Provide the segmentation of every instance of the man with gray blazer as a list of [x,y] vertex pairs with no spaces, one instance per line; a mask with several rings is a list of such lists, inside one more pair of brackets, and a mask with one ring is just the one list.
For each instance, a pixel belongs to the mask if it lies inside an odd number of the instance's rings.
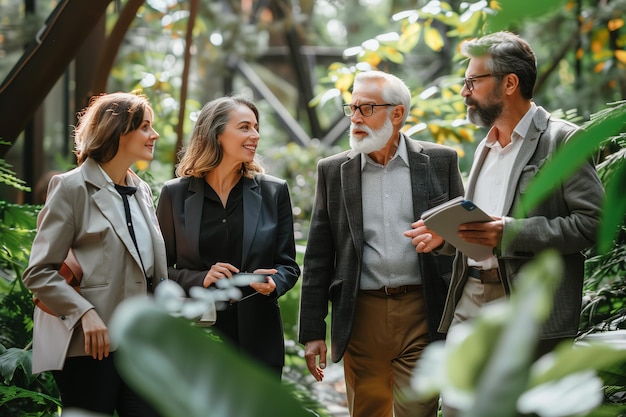
[[410,376],[427,343],[442,337],[437,331],[447,288],[445,272],[450,270],[449,258],[416,253],[410,241],[403,234],[423,211],[464,193],[456,151],[449,147],[412,140],[400,132],[409,113],[411,96],[408,87],[395,76],[379,71],[358,73],[355,79],[351,103],[344,105],[344,113],[351,118],[350,135],[351,150],[321,160],[318,164],[316,194],[304,262],[300,312],[299,341],[305,345],[305,356],[308,368],[317,381],[322,380],[326,363],[326,317],[332,302],[331,335],[331,359],[336,362],[343,358],[349,411],[352,417],[380,417],[437,416],[437,400],[419,402],[402,395],[410,386]]
[[[578,131],[575,125],[553,117],[545,110],[532,102],[532,95],[537,73],[535,55],[526,41],[509,32],[498,32],[463,44],[461,52],[469,58],[464,87],[460,90],[467,106],[468,120],[477,125],[491,128],[486,137],[478,146],[469,178],[466,197],[492,216],[493,221],[484,223],[469,223],[460,226],[459,234],[465,240],[494,248],[494,256],[479,262],[457,251],[450,288],[440,331],[447,331],[456,324],[474,318],[485,304],[506,296],[515,289],[517,273],[523,265],[545,249],[557,249],[564,262],[564,277],[555,295],[553,310],[543,329],[542,338],[536,352],[538,356],[551,350],[562,341],[572,339],[577,333],[582,300],[584,261],[583,250],[593,245],[596,236],[604,190],[591,161],[580,168],[576,174],[567,180],[525,218],[511,218],[512,213],[529,182],[554,151]],[[417,222],[411,234],[418,253],[440,252],[447,253],[450,249],[441,237],[426,228],[422,222]],[[444,417],[455,416],[458,411],[444,399]]]

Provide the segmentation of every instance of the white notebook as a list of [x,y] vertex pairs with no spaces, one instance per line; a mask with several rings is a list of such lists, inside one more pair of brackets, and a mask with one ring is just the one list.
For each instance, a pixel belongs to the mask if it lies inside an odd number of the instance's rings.
[[493,254],[492,248],[484,245],[471,243],[462,240],[457,234],[460,225],[464,223],[483,222],[494,220],[472,202],[460,196],[447,202],[423,212],[421,217],[427,227],[434,231],[467,256],[477,261],[481,261],[488,258]]

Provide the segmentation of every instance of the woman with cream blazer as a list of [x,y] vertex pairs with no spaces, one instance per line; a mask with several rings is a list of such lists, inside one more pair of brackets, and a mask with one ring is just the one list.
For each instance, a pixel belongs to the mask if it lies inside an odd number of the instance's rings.
[[[39,231],[32,247],[29,266],[24,275],[24,282],[56,315],[51,315],[36,307],[34,313],[32,373],[62,369],[66,356],[85,356],[85,344],[80,319],[87,310],[95,308],[104,322],[108,323],[116,306],[126,298],[147,294],[147,285],[138,254],[127,228],[123,212],[118,209],[119,202],[107,188],[108,183],[95,161],[88,159],[83,165],[69,172],[53,177],[49,186],[47,205],[41,211],[38,222]],[[166,256],[163,241],[154,212],[151,191],[148,185],[129,169],[128,174],[138,188],[136,196],[147,222],[151,226],[150,234],[155,254],[154,271],[152,275],[152,288],[167,278]],[[71,247],[83,271],[80,293],[74,291],[56,271]]]
[[[46,203],[39,214],[28,267],[23,274],[23,281],[38,301],[34,316],[32,373],[51,370],[61,395],[63,409],[76,408],[100,415],[116,415],[120,417],[158,417],[158,413],[121,377],[114,360],[116,346],[109,336],[110,319],[118,305],[132,297],[147,296],[167,275],[165,247],[156,216],[150,187],[129,168],[139,160],[152,160],[155,142],[160,135],[153,128],[153,113],[146,96],[129,93],[112,93],[96,96],[81,114],[74,133],[78,167],[66,173],[52,177],[49,184]],[[75,290],[58,271],[71,250],[82,270],[79,291]]]

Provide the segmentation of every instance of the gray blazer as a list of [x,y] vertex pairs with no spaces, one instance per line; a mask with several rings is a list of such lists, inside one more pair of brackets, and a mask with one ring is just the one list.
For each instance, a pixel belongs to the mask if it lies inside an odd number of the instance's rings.
[[[256,358],[270,365],[284,366],[284,337],[278,299],[295,285],[300,274],[300,269],[296,261],[295,243],[291,202],[287,183],[283,180],[267,175],[257,175],[254,179],[244,178],[243,191],[243,227],[242,264],[239,270],[250,272],[260,268],[276,268],[278,272],[271,276],[277,285],[275,290],[269,297],[258,295],[246,299],[238,304],[238,318],[239,341],[241,349]],[[162,188],[157,207],[157,214],[164,236],[167,252],[167,262],[170,278],[176,281],[187,291],[194,286],[202,286],[207,270],[202,261],[199,244],[202,211],[204,199],[204,178],[183,177],[167,181]],[[242,290],[245,294],[254,292],[250,287]]]
[[[363,239],[363,228],[360,154],[350,151],[346,151],[321,160],[318,164],[316,193],[304,262],[300,312],[299,341],[303,344],[312,340],[326,340],[325,319],[328,313],[328,302],[332,302],[331,335],[331,357],[336,363],[342,358],[349,340],[354,321],[356,301],[360,285]],[[414,218],[418,219],[423,211],[463,194],[463,186],[458,166],[458,157],[456,151],[449,147],[410,139],[405,136],[410,165]],[[415,253],[419,258],[428,315],[428,322],[431,339],[440,339],[443,335],[436,333],[441,315],[449,278],[449,258]],[[448,275],[442,279],[447,264]]]
[[[546,339],[573,336],[577,333],[581,308],[584,267],[585,260],[582,251],[594,244],[604,196],[604,190],[591,160],[583,166],[531,212],[527,218],[517,219],[510,217],[530,181],[555,150],[569,139],[579,129],[573,124],[554,118],[542,107],[538,107],[527,137],[524,141],[515,162],[508,185],[503,212],[506,213],[503,240],[509,244],[497,250],[500,273],[507,292],[514,288],[516,277],[520,268],[537,254],[550,247],[561,253],[565,267],[563,279],[556,293],[553,311],[544,328],[542,337]],[[461,297],[467,277],[467,258],[457,251],[452,279],[440,330],[447,331],[454,315],[454,310]],[[483,141],[479,144],[469,179],[466,198],[472,199],[478,174],[489,150]]]
[[[49,184],[47,202],[38,217],[38,230],[32,246],[29,264],[23,275],[24,284],[45,304],[57,314],[53,316],[35,307],[33,338],[33,373],[62,369],[66,356],[85,356],[84,337],[79,321],[87,310],[94,308],[107,326],[114,310],[122,301],[130,297],[147,294],[147,284],[139,256],[126,225],[125,215],[120,202],[106,189],[107,182],[95,161],[87,159],[81,166],[52,178]],[[155,214],[150,187],[129,169],[133,185],[138,187],[136,197],[150,230],[155,261],[153,278],[153,286],[167,278],[164,244]],[[71,247],[83,271],[80,294],[73,290],[57,272]]]

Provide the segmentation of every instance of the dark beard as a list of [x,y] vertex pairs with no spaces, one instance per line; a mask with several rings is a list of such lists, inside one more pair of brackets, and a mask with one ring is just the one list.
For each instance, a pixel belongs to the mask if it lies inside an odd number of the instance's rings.
[[475,125],[482,127],[491,127],[502,113],[503,106],[502,102],[499,102],[491,104],[482,105],[470,99],[466,99],[466,104],[475,106],[472,108],[468,108],[467,112],[468,120]]

